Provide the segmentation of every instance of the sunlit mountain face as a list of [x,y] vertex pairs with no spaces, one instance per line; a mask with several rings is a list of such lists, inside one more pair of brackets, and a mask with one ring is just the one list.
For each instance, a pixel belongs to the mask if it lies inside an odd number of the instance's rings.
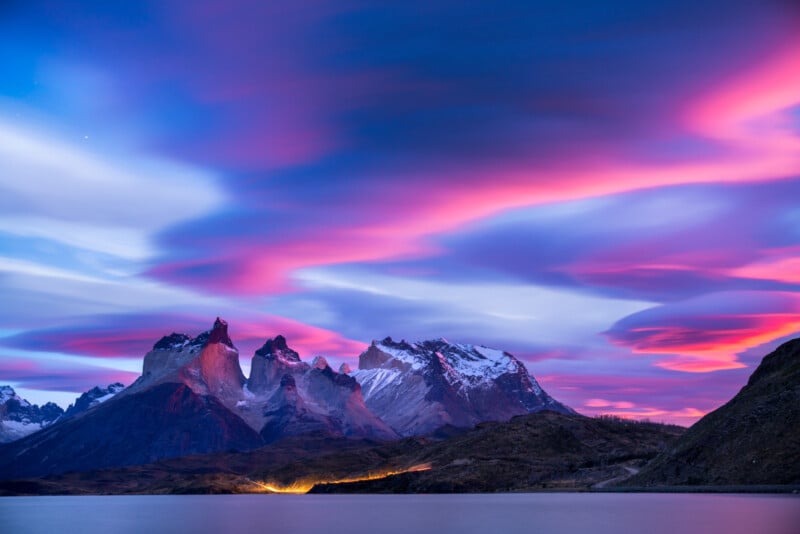
[[284,333],[304,359],[323,354],[332,364],[355,363],[373,339],[437,340],[495,347],[519,357],[551,395],[580,412],[690,424],[738,392],[760,357],[800,330],[800,7],[790,1],[552,2],[213,2],[3,2],[0,14],[0,379],[33,403],[68,402],[93,386],[134,382],[152,342],[173,331],[195,336],[217,315],[226,316],[240,352],[250,355],[271,336]]

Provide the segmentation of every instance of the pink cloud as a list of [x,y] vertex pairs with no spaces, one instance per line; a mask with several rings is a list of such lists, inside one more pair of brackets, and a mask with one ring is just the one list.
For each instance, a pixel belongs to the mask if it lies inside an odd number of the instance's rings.
[[729,275],[746,278],[777,281],[792,284],[800,284],[800,247],[785,247],[787,248],[772,249],[762,252],[763,258],[757,261],[730,270]]
[[680,425],[681,426],[689,426],[709,412],[690,407],[675,410],[663,409],[652,407],[644,407],[626,406],[627,409],[605,409],[587,410],[587,415],[598,416],[609,415],[631,420],[650,420],[656,422],[662,422]]
[[312,356],[321,354],[339,357],[355,357],[365,350],[368,345],[363,342],[348,339],[337,333],[326,329],[312,326],[290,319],[273,316],[265,316],[253,319],[229,321],[231,337],[240,349],[241,356],[248,357],[268,339],[280,334],[286,338],[289,345],[300,353],[302,359],[306,359]]
[[746,367],[736,356],[751,348],[800,332],[800,295],[786,292],[756,292],[749,291],[713,294],[649,309],[621,320],[606,333],[613,344],[630,348],[634,353],[669,356],[654,364],[664,369],[694,373],[701,373]]
[[609,401],[609,400],[593,398],[587,401],[582,405],[588,408],[605,408],[628,409],[634,408],[635,404],[631,402],[623,401]]
[[[770,181],[794,175],[800,170],[800,138],[785,126],[786,108],[800,103],[800,86],[794,66],[798,48],[793,42],[762,67],[755,67],[707,93],[689,105],[682,119],[688,131],[725,144],[727,149],[716,157],[657,164],[641,164],[622,155],[586,150],[568,161],[513,163],[465,169],[456,164],[411,171],[407,174],[386,176],[377,184],[354,192],[348,209],[359,213],[357,222],[345,216],[324,227],[293,236],[285,242],[254,243],[250,241],[229,244],[221,253],[229,272],[223,285],[212,277],[198,277],[197,284],[237,294],[260,294],[292,290],[291,273],[300,268],[355,262],[370,262],[437,253],[427,242],[430,236],[447,233],[514,208],[613,194],[639,189],[693,183]],[[611,263],[596,266],[607,271],[635,268],[644,273],[654,270],[688,270],[700,260],[717,264],[721,258],[698,258],[699,250],[690,256],[660,258],[657,263],[637,265]],[[161,265],[151,274],[180,283],[192,262]],[[295,144],[293,134],[287,136],[286,162],[302,155],[303,133]],[[706,270],[706,276],[726,277],[727,271]],[[785,270],[795,265],[793,261],[775,267]],[[264,141],[264,151],[269,152],[269,143]],[[717,250],[709,254],[731,253]],[[423,185],[425,194],[418,194]]]
[[537,376],[537,379],[550,394],[588,416],[612,415],[628,419],[647,419],[688,426],[707,413],[727,402],[746,383],[748,371],[744,370],[732,370],[712,375],[706,374],[677,374],[654,370],[654,375],[637,375],[615,374],[597,375],[564,373]]
[[738,76],[725,82],[689,107],[684,119],[687,127],[712,137],[742,141],[759,146],[776,143],[785,145],[777,148],[789,150],[800,141],[790,131],[791,124],[784,112],[800,103],[800,40],[786,44],[783,48],[750,69],[746,76]]

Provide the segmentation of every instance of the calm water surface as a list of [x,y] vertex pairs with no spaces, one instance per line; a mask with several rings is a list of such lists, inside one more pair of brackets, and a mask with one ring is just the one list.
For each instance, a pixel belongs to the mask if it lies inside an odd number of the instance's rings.
[[668,534],[722,533],[727,534],[800,534],[800,499],[796,496],[758,495],[616,494],[541,494],[534,494],[357,496],[341,495],[133,496],[27,497],[0,498],[0,531],[4,533],[87,533],[110,534],[133,533],[153,534],[179,532],[220,534],[229,532],[310,533],[344,532],[351,534],[379,532],[408,534],[428,532],[480,533],[501,534],[513,533]]

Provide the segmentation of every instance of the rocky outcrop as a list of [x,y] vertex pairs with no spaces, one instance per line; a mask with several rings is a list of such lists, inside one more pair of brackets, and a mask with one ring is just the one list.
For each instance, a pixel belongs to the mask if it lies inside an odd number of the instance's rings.
[[279,335],[272,339],[268,339],[261,348],[256,351],[251,362],[251,371],[248,383],[248,390],[255,394],[263,393],[275,387],[279,382],[284,374],[293,374],[297,372],[303,372],[308,369],[308,364],[302,362],[297,352],[289,348],[284,337]]
[[[288,346],[283,335],[268,340],[254,355],[247,389],[252,397],[242,402],[239,408],[262,416],[261,436],[268,442],[287,436],[315,432],[333,436],[364,437],[383,439],[392,439],[398,436],[365,406],[359,383],[348,375],[333,371],[325,358],[320,356],[315,357],[310,365],[300,359],[299,354]],[[257,417],[250,416],[248,420],[257,422]]]
[[113,466],[138,465],[166,458],[234,449],[247,450],[262,445],[259,435],[213,396],[199,395],[184,384],[164,383],[137,393],[122,395],[98,406],[80,417],[69,418],[28,437],[7,445],[0,450],[0,479],[43,476],[73,471],[80,471]]
[[142,377],[130,387],[135,392],[159,383],[183,383],[192,389],[195,393],[203,395],[214,395],[224,400],[240,398],[245,378],[239,363],[238,352],[228,335],[228,323],[217,317],[211,330],[207,331],[192,339],[185,335],[174,333],[159,340],[145,356]]

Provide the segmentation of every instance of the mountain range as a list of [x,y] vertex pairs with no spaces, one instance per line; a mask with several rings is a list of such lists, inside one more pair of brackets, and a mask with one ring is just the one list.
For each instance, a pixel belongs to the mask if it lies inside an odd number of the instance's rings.
[[85,392],[64,414],[47,406],[34,408],[6,388],[0,388],[6,417],[29,413],[27,424],[39,425],[39,431],[0,447],[0,494],[93,493],[319,492],[456,492],[555,489],[588,489],[735,488],[740,492],[759,484],[775,489],[800,489],[800,338],[786,343],[767,355],[735,398],[688,428],[608,417],[592,418],[578,414],[549,396],[513,355],[484,347],[453,343],[440,339],[411,343],[388,338],[374,342],[359,357],[359,368],[334,371],[322,356],[305,363],[281,335],[269,339],[254,354],[249,378],[243,374],[225,322],[217,318],[212,329],[194,338],[181,334],[165,335],[145,356],[142,376],[127,389],[118,384]]
[[69,409],[39,431],[5,446],[0,452],[0,478],[52,475],[69,471],[142,464],[160,459],[229,450],[251,450],[290,436],[319,434],[332,438],[364,438],[387,441],[406,436],[426,434],[444,426],[468,428],[484,420],[508,420],[511,416],[545,410],[575,413],[546,394],[522,364],[508,353],[478,346],[450,344],[442,339],[411,344],[387,339],[372,344],[360,357],[358,371],[334,371],[323,356],[304,363],[281,335],[269,339],[253,355],[250,377],[245,377],[239,364],[239,353],[228,334],[228,323],[218,318],[211,329],[195,337],[173,333],[158,340],[144,358],[142,375],[129,387],[121,390],[119,385],[88,391]]
[[79,396],[65,411],[55,403],[49,402],[40,407],[29,402],[18,395],[11,386],[0,386],[0,443],[7,443],[19,439],[49,426],[58,421],[78,415],[92,407],[109,399],[124,389],[124,385],[120,383],[116,383],[103,387],[95,387]]
[[34,405],[19,396],[11,386],[0,386],[0,444],[14,441],[49,426],[63,416],[64,411],[60,406],[49,402],[42,406]]

